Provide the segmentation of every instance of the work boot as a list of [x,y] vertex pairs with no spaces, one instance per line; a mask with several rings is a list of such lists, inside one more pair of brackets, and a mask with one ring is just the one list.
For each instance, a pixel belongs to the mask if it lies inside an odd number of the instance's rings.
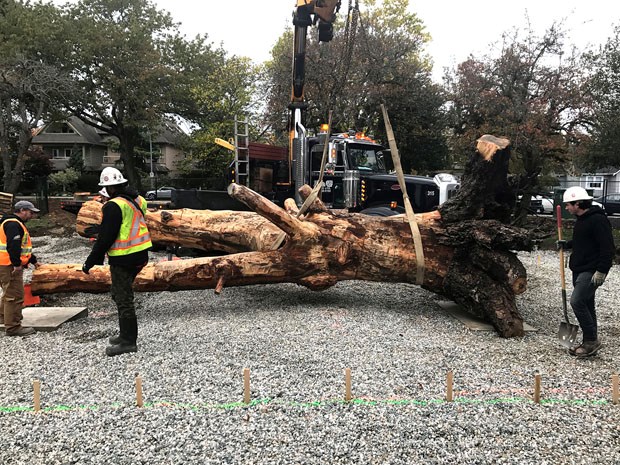
[[6,334],[8,336],[18,336],[25,337],[33,334],[37,331],[33,328],[29,327],[19,327],[18,329],[10,332],[7,331]]
[[137,352],[137,347],[136,343],[132,343],[123,341],[119,344],[111,345],[107,347],[105,351],[106,355],[110,357],[127,353]]
[[593,341],[584,341],[579,345],[569,349],[569,354],[578,358],[585,358],[596,355],[598,351],[602,346],[602,344],[598,338]]
[[111,336],[108,340],[110,345],[117,345],[124,341],[120,335],[119,333],[119,335]]

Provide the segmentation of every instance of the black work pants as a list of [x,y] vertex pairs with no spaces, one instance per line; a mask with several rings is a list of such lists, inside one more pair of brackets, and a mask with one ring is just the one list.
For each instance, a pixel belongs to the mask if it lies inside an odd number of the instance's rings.
[[[117,307],[119,321],[121,332],[121,337],[128,341],[135,342],[137,335],[137,323],[134,300],[133,284],[136,277],[142,267],[128,267],[116,265],[111,265],[110,268],[112,285],[111,286],[111,295]],[[128,326],[131,330],[127,331]]]
[[574,289],[571,295],[570,302],[572,308],[582,330],[584,341],[595,341],[597,338],[597,320],[595,308],[595,298],[596,286],[591,283],[593,273],[587,271],[579,273],[573,273],[573,283]]

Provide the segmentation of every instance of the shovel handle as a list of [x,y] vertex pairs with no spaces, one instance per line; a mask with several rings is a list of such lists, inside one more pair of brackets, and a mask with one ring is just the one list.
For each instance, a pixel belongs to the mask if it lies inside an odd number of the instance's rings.
[[[560,259],[560,274],[563,294],[565,294],[565,288],[566,290],[565,281],[564,258],[564,251],[561,247],[559,251]],[[558,205],[556,209],[557,214],[558,236],[558,240],[562,240],[562,230],[561,205]]]
[[[568,324],[567,304],[566,287],[565,280],[564,257],[564,251],[561,247],[559,251],[560,261],[560,271],[562,295],[563,311],[565,318]],[[558,240],[562,240],[562,208],[560,204],[556,208],[557,217],[558,235]]]

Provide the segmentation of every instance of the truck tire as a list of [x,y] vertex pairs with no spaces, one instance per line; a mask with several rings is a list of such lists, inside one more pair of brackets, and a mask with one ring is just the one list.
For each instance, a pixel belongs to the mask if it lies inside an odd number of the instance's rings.
[[388,207],[371,207],[360,211],[360,213],[370,216],[377,216],[384,217],[393,216],[399,214],[399,212],[395,211]]
[[150,194],[146,196],[146,199],[149,200],[153,200],[155,199],[155,195],[154,194]]

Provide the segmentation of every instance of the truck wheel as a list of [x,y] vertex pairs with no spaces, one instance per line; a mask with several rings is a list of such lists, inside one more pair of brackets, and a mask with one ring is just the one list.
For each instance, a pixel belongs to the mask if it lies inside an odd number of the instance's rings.
[[393,216],[399,214],[399,213],[393,210],[388,207],[374,207],[368,208],[360,211],[360,213],[370,216],[377,216],[384,217]]
[[146,199],[149,200],[153,200],[155,199],[155,195],[154,194],[150,194],[146,196]]

